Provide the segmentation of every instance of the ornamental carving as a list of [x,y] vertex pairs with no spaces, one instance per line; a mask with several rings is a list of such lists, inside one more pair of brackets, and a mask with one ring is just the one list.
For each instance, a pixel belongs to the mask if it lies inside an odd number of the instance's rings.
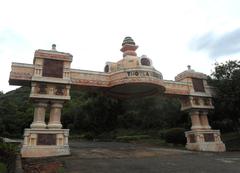
[[188,135],[189,139],[189,142],[192,143],[196,143],[196,139],[194,134],[190,134]]
[[214,138],[214,134],[210,133],[206,133],[208,134],[204,134],[204,138],[205,142],[214,142],[215,141]]
[[206,106],[210,106],[211,104],[211,102],[209,98],[204,98],[206,99],[203,99],[205,107]]
[[193,100],[194,105],[200,105],[200,102],[198,98],[196,97],[194,97]]
[[64,95],[64,91],[65,87],[61,85],[60,85],[56,86],[55,96],[56,95]]
[[38,93],[41,94],[47,94],[47,85],[45,84],[39,84],[39,88]]

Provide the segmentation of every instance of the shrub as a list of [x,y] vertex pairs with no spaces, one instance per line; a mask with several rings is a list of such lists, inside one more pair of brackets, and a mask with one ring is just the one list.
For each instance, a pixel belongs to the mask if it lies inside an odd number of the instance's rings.
[[116,138],[116,134],[115,131],[110,131],[112,132],[105,132],[100,134],[96,136],[97,139],[101,141],[111,141],[115,139]]
[[7,168],[5,164],[1,162],[0,163],[0,172],[3,173],[7,173]]
[[[5,143],[4,142],[0,142],[0,162],[2,162],[6,165],[7,169],[7,172],[12,173],[14,172],[15,168],[15,162],[17,154],[17,145]],[[0,168],[3,169],[5,168]]]
[[157,136],[161,138],[162,139],[166,139],[165,134],[166,136],[166,132],[170,129],[163,129],[165,130],[161,130],[157,132]]
[[133,135],[131,136],[120,136],[115,139],[118,141],[125,142],[132,141],[136,141],[144,139],[148,139],[151,137],[148,135]]
[[183,128],[174,128],[167,130],[164,136],[167,143],[180,144],[186,144],[186,138],[184,132],[187,131]]
[[82,138],[88,140],[93,140],[95,136],[93,133],[89,132],[88,132],[84,134],[82,134]]

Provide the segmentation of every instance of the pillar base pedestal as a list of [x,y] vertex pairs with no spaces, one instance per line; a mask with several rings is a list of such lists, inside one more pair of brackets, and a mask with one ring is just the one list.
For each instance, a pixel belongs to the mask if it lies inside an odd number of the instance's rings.
[[47,127],[49,129],[61,129],[62,128],[62,124],[60,123],[50,123],[52,124],[48,124]]
[[187,141],[186,148],[189,150],[202,151],[221,152],[227,151],[226,150],[225,145],[222,141],[220,137],[220,131],[218,130],[214,130],[208,129],[210,130],[194,130],[185,132],[185,137],[186,135]]
[[24,142],[21,148],[21,154],[22,158],[37,157],[61,156],[66,155],[70,155],[70,151],[68,143],[69,129],[25,129],[24,134]]
[[40,129],[44,129],[48,126],[43,122],[35,122],[30,125],[31,128]]

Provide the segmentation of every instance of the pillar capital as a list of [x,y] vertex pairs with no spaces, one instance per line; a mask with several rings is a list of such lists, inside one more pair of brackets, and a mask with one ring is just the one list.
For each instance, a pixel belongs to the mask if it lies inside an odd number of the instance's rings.
[[189,114],[190,116],[195,115],[200,115],[200,111],[195,109],[191,110],[190,109]]
[[63,102],[59,101],[55,102],[55,101],[50,103],[52,104],[50,105],[52,109],[53,108],[60,108],[60,110],[63,106]]
[[208,111],[202,111],[201,110],[200,115],[207,116],[208,115]]
[[45,109],[48,105],[47,102],[35,102],[34,105],[36,107],[45,107]]
[[32,82],[31,85],[32,87],[36,87],[37,85],[37,83],[36,82]]

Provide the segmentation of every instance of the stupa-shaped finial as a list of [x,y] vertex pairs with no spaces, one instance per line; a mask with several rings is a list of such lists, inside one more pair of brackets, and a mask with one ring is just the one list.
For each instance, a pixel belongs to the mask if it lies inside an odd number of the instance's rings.
[[123,41],[122,46],[125,46],[123,45],[128,44],[135,45],[135,42],[134,41],[131,37],[127,36],[129,37],[125,37]]
[[127,36],[129,37],[125,37],[123,41],[121,50],[123,53],[123,57],[124,57],[128,55],[135,56],[137,56],[136,52],[135,52],[138,47],[139,46],[136,46],[134,41],[131,37]]

